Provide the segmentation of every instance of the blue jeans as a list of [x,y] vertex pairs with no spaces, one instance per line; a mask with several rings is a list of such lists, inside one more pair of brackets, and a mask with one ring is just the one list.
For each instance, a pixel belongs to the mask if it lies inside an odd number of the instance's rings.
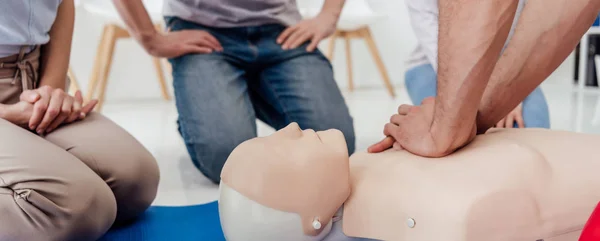
[[[419,65],[408,70],[405,75],[405,84],[410,97],[413,104],[420,104],[424,98],[436,96],[437,86],[437,74],[430,64]],[[538,87],[524,100],[522,106],[524,123],[526,128],[550,128],[550,123],[549,112],[546,100],[542,90]],[[518,127],[516,123],[514,123],[514,127]]]
[[167,26],[173,31],[190,30],[204,30],[213,35],[223,46],[224,51],[207,54],[190,54],[170,59],[176,103],[179,114],[178,123],[180,132],[193,162],[198,169],[213,182],[218,183],[223,165],[233,149],[243,142],[257,136],[256,122],[257,118],[276,129],[282,128],[293,122],[297,122],[302,129],[312,129],[316,131],[330,129],[338,129],[344,134],[349,152],[353,154],[355,147],[355,137],[352,118],[334,78],[331,64],[320,51],[306,52],[306,44],[291,50],[283,50],[275,40],[286,27],[281,25],[267,25],[252,27],[220,28],[208,27],[173,17],[166,17]]

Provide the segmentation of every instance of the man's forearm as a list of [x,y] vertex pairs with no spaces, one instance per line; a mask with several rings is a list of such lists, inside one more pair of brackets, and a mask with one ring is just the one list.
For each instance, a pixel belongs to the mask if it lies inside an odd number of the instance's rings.
[[66,82],[67,72],[69,67],[70,55],[74,25],[74,18],[75,12],[73,0],[65,0],[60,4],[55,21],[53,24],[49,33],[50,41],[41,48],[42,53],[40,61],[40,81],[39,86],[47,85],[53,88],[60,88],[64,90],[66,87]]
[[[480,101],[492,71],[497,62],[510,30],[518,4],[518,0],[488,0],[484,1],[462,0],[439,0],[440,17],[438,49],[438,86],[434,117],[431,130],[443,140],[453,141],[458,133],[463,133],[472,129],[472,124],[475,120]],[[440,143],[440,145],[449,147],[453,143]]]
[[321,10],[320,14],[325,14],[331,17],[335,18],[336,22],[338,20],[341,14],[345,1],[346,0],[325,0],[325,1]]
[[492,126],[521,102],[559,66],[572,51],[582,36],[589,28],[600,10],[600,1],[596,0],[528,0],[517,26],[515,33],[495,68],[480,104],[478,116],[478,132],[482,133]]
[[142,0],[113,0],[114,3],[120,15],[123,19],[133,37],[139,42],[146,47],[147,42],[151,40],[151,39],[157,32],[148,13],[143,4]]

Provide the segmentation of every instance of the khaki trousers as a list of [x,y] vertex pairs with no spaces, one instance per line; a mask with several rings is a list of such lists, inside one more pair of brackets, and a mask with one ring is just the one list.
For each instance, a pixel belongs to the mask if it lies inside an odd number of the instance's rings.
[[[0,241],[81,241],[98,239],[116,222],[128,221],[145,211],[155,198],[159,179],[158,167],[154,158],[143,146],[124,130],[108,119],[97,113],[92,113],[84,120],[63,126],[43,137],[42,137],[0,118]],[[0,103],[9,104],[18,101],[18,96],[23,89],[36,88],[38,80],[37,78],[39,50],[34,50],[31,54],[0,58]]]

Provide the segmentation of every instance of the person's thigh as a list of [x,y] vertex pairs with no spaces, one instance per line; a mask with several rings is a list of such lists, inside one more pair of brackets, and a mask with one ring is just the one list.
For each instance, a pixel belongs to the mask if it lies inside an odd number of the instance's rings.
[[0,187],[0,240],[59,241],[95,240],[108,230],[115,220],[117,209],[115,199],[110,189],[103,180],[88,167],[74,156],[38,136],[31,133],[0,118]]
[[432,97],[436,96],[437,88],[437,75],[431,64],[424,64],[419,66],[416,66],[406,71],[405,76],[405,85],[408,93],[413,105],[420,105],[423,100],[428,97]]
[[157,193],[159,178],[159,170],[155,159],[147,149],[126,131],[110,120],[98,113],[90,113],[85,120],[67,125],[59,128],[44,138],[50,142],[69,152],[83,162],[103,179],[112,190],[116,199],[118,209],[116,222],[126,221],[137,216],[146,210],[153,201]]
[[346,140],[349,153],[353,154],[355,147],[355,136],[352,117],[341,93],[334,79],[332,68],[329,62],[320,51],[309,52],[305,51],[306,45],[293,50],[285,51],[278,45],[271,48],[273,52],[281,51],[278,56],[279,60],[263,69],[256,83],[252,83],[251,87],[257,95],[255,108],[259,117],[278,130],[292,122],[297,122],[302,129],[313,129],[317,131],[331,129],[339,129],[344,135]]
[[256,137],[256,117],[249,97],[245,71],[233,62],[235,61],[227,55],[222,53],[212,54],[190,54],[170,60],[173,68],[173,76],[176,104],[179,114],[178,122],[180,131],[192,160],[198,169],[213,182],[218,183],[220,179],[220,174],[226,160],[233,149],[244,141]]
[[522,116],[523,114],[524,123],[526,128],[550,128],[550,121],[548,104],[541,88],[537,87],[532,93],[527,96],[523,103],[522,107],[523,111]]

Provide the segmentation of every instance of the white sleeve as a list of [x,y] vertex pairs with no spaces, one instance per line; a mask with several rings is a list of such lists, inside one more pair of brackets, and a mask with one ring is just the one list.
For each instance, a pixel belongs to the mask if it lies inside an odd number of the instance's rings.
[[427,58],[437,72],[438,37],[439,15],[437,0],[405,0],[406,4],[408,8],[411,25],[419,43],[425,53]]

